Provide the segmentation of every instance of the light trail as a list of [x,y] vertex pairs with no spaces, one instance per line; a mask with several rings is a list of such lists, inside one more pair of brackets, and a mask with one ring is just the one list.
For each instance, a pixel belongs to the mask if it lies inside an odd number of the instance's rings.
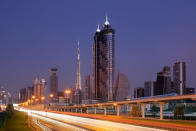
[[93,130],[102,130],[115,131],[113,130],[120,131],[163,131],[162,129],[158,129],[154,128],[140,126],[128,124],[126,124],[115,122],[100,120],[88,118],[75,116],[68,115],[55,113],[47,112],[43,111],[27,110],[22,110],[29,113],[36,114],[39,116],[41,116],[48,119],[54,119],[62,122],[64,126],[66,126],[65,123],[67,123],[79,126],[85,128],[87,128]]
[[41,124],[40,123],[37,119],[33,119],[33,122],[40,127],[45,131],[53,131],[51,129],[46,126],[45,126]]
[[[49,118],[38,115],[32,113],[32,115],[31,113],[32,117],[39,118],[40,120],[44,120],[44,121],[52,123],[56,126],[60,126],[64,127],[64,126],[70,130],[73,131],[79,131],[77,130],[83,131],[87,131],[87,130],[77,127],[67,124],[63,122],[62,122]],[[53,131],[51,129],[48,131]]]

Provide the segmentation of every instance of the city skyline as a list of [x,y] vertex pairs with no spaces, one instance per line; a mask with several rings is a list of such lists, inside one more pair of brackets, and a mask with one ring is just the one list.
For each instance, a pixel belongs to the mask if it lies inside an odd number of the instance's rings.
[[[40,30],[38,27],[42,27],[44,23],[40,24],[32,23],[37,28],[31,29],[29,23],[26,25],[20,23],[16,25],[9,21],[9,19],[14,19],[14,14],[19,16],[20,10],[24,5],[17,7],[15,13],[7,10],[8,14],[0,13],[5,20],[0,23],[8,23],[12,25],[13,31],[9,32],[7,29],[7,25],[2,27],[5,31],[0,31],[0,39],[1,68],[4,69],[0,75],[0,85],[7,89],[12,93],[17,93],[20,88],[24,88],[31,84],[33,78],[38,75],[47,79],[49,83],[49,70],[54,67],[59,69],[59,90],[63,90],[67,86],[75,83],[76,66],[75,61],[76,56],[75,51],[77,45],[75,44],[78,39],[80,40],[81,56],[82,89],[84,86],[84,76],[92,73],[92,51],[93,35],[96,30],[97,23],[101,25],[104,21],[105,13],[106,12],[116,31],[115,51],[116,65],[117,67],[115,72],[121,71],[127,75],[130,82],[132,90],[136,87],[142,86],[145,81],[156,81],[156,73],[161,70],[163,66],[168,66],[172,67],[173,63],[180,61],[185,61],[187,64],[187,86],[195,88],[196,84],[194,80],[196,73],[194,66],[196,66],[196,61],[194,58],[196,55],[194,51],[196,39],[192,36],[196,30],[194,27],[196,19],[192,18],[196,15],[192,13],[190,18],[184,14],[185,15],[179,14],[173,18],[164,16],[161,16],[168,19],[159,18],[156,14],[150,14],[150,7],[146,7],[147,13],[143,10],[140,12],[152,17],[157,16],[160,20],[153,19],[141,22],[141,19],[147,18],[136,11],[140,11],[133,7],[134,11],[129,16],[125,11],[115,14],[116,11],[112,12],[117,3],[107,10],[105,6],[103,11],[96,16],[93,16],[91,21],[89,21],[90,18],[77,23],[73,22],[81,18],[77,15],[80,15],[79,10],[74,13],[80,18],[72,18],[72,20],[65,23],[66,19],[63,19],[63,22],[60,21],[60,26],[53,22],[48,22],[52,27],[45,31],[43,30],[50,26],[46,26]],[[131,22],[131,17],[139,13],[141,17]],[[30,19],[35,19],[23,13],[26,23]],[[163,8],[163,9],[158,12],[164,14],[164,7],[167,5],[158,5]],[[71,24],[71,28],[65,32],[67,24]],[[177,10],[179,11],[183,5],[180,1]],[[28,29],[23,28],[19,31],[18,27],[23,25]],[[54,16],[49,19],[54,17],[60,19],[63,14],[62,12],[60,16]],[[86,18],[90,15],[88,13],[81,15]],[[189,10],[195,10],[191,4],[185,5],[193,8]],[[185,18],[193,21],[179,21]],[[184,9],[185,13],[189,14],[191,11]],[[21,77],[17,79],[17,75],[21,71]],[[19,18],[17,22],[21,22],[23,18]],[[155,21],[154,26],[149,23]],[[9,40],[7,39],[8,35],[12,38]],[[46,22],[44,16],[42,22]],[[152,9],[156,10],[155,5],[154,5]],[[124,8],[128,10],[128,5]],[[46,10],[45,15],[49,15]],[[169,25],[169,20],[173,20]],[[157,34],[158,30],[162,32]],[[69,34],[66,32],[70,33],[70,37],[68,40]],[[87,28],[85,32],[83,28]],[[16,35],[17,29],[19,33]],[[170,12],[173,9],[169,8]],[[177,13],[174,10],[172,13]],[[94,8],[95,5],[91,3]],[[11,17],[6,19],[7,16]],[[8,5],[8,3],[2,3]],[[56,12],[57,15],[60,12]],[[140,22],[137,24],[134,22]],[[40,33],[37,35],[34,33]],[[176,22],[178,21],[179,26]],[[30,7],[34,6],[28,5]],[[39,20],[38,18],[34,20]],[[169,30],[172,26],[173,28]]]

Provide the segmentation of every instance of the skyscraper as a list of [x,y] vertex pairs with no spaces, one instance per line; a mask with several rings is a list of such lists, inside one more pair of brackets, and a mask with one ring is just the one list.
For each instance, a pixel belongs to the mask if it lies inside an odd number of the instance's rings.
[[39,88],[40,90],[39,84],[40,82],[38,77],[35,77],[33,81],[34,93],[35,98],[37,99],[39,96]]
[[136,87],[138,88],[134,88],[134,98],[137,98],[144,97],[144,88],[142,87]]
[[160,95],[167,94],[172,92],[171,89],[171,78],[170,67],[166,66],[164,66],[162,72],[158,72],[157,75],[157,79],[156,83],[154,87],[154,95]]
[[117,77],[115,85],[113,97],[115,97],[112,99],[118,101],[122,100],[126,100],[125,99],[130,97],[131,89],[130,87],[130,83],[127,77],[125,76],[127,75],[125,75],[119,71]]
[[82,100],[82,93],[81,82],[81,78],[80,63],[80,52],[79,41],[78,41],[77,56],[77,72],[76,76],[77,74],[76,79],[76,84],[75,99],[75,104],[81,104]]
[[93,79],[94,97],[96,100],[105,101],[111,100],[113,99],[114,77],[114,33],[115,33],[114,29],[112,29],[107,17],[106,16],[106,20],[103,26],[103,28],[101,31],[99,28],[97,29],[94,37],[93,54]]
[[78,42],[77,55],[77,73],[76,86],[76,90],[81,90],[82,89],[81,86],[81,77],[80,64],[80,51],[79,40]]
[[144,96],[147,97],[155,95],[154,94],[154,90],[153,92],[154,88],[154,82],[152,81],[146,81],[144,84]]
[[58,85],[58,69],[56,68],[52,68],[50,71],[50,94],[53,94],[55,99],[56,97],[57,99]]
[[179,93],[177,94],[181,95],[185,94],[186,90],[186,63],[184,62],[176,62],[175,64],[174,62],[173,71],[173,80],[174,88],[174,92]]
[[91,83],[91,79],[90,75],[87,75],[85,78],[85,96],[84,94],[85,100],[92,100],[92,94]]
[[40,86],[41,84],[41,98],[44,97],[44,98],[45,99],[40,102],[44,102],[46,97],[46,81],[43,77],[41,80]]
[[31,86],[27,87],[28,100],[29,99],[31,99],[34,94],[34,87],[32,86]]

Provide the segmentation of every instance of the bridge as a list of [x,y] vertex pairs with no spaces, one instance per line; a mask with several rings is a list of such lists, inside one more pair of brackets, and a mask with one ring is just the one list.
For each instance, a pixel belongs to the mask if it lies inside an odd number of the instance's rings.
[[141,105],[142,113],[142,118],[145,118],[145,110],[146,104],[152,103],[152,102],[156,103],[160,105],[160,120],[164,119],[163,118],[163,104],[164,104],[170,101],[185,100],[191,100],[196,101],[196,94],[189,94],[191,95],[174,96],[160,97],[146,98],[142,99],[138,99],[122,101],[118,101],[102,103],[90,104],[75,105],[71,106],[58,106],[54,105],[46,106],[47,109],[50,110],[66,112],[76,112],[76,113],[80,111],[82,113],[85,111],[88,115],[89,111],[89,108],[93,108],[94,110],[94,114],[98,113],[96,111],[97,107],[103,107],[104,109],[104,115],[107,115],[107,107],[115,107],[117,113],[116,114],[118,117],[120,114],[120,106],[125,105],[129,105],[131,110],[132,105],[139,104]]

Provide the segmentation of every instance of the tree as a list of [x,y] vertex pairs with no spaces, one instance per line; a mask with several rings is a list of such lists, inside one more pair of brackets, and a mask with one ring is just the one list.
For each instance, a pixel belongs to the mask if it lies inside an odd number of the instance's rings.
[[13,104],[8,104],[6,108],[6,111],[9,118],[11,118],[12,117],[14,113],[14,109]]
[[177,117],[182,116],[180,117],[184,116],[184,105],[180,104],[178,105],[176,105],[174,111],[174,116]]
[[151,108],[152,115],[155,117],[158,112],[160,111],[159,107],[157,107],[157,106],[153,104],[153,106]]
[[141,112],[138,106],[139,105],[133,105],[131,108],[131,116],[138,117],[142,116],[141,115]]

